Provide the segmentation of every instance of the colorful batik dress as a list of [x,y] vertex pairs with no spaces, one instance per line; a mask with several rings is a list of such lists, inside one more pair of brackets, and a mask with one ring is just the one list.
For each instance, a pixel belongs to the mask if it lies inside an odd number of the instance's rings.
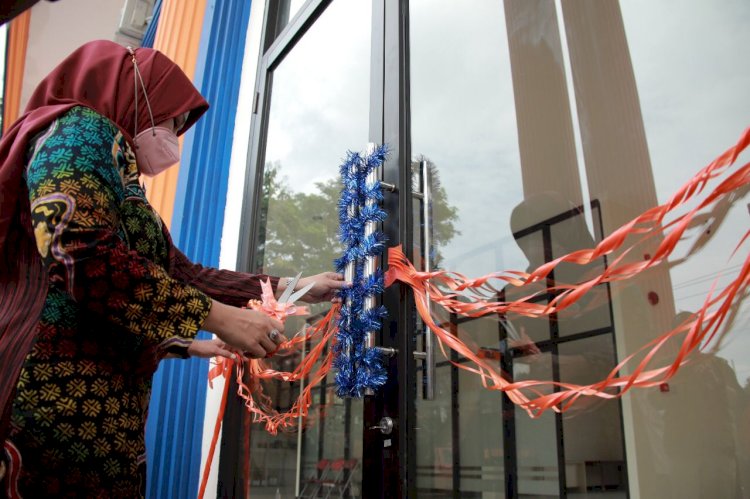
[[26,175],[36,242],[49,276],[49,291],[38,325],[36,342],[21,371],[13,404],[10,443],[23,461],[18,486],[23,497],[142,497],[145,489],[145,461],[144,428],[153,372],[159,359],[166,353],[187,347],[210,311],[209,296],[172,275],[171,242],[140,188],[134,154],[115,125],[91,109],[77,106],[52,123],[31,148]]

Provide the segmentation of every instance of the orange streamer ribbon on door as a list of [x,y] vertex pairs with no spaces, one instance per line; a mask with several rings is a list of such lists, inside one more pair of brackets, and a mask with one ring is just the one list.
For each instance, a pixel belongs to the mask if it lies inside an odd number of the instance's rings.
[[[690,211],[665,224],[665,217],[705,189],[709,181],[724,174],[750,142],[750,128],[743,133],[738,142],[699,172],[665,203],[650,209],[613,232],[593,248],[575,251],[544,264],[531,272],[510,271],[493,273],[476,279],[469,279],[459,273],[447,271],[418,272],[398,246],[388,250],[389,269],[386,273],[386,287],[398,280],[413,289],[418,313],[436,335],[445,355],[444,345],[471,360],[475,367],[454,363],[457,367],[478,374],[486,388],[505,392],[513,402],[524,408],[533,417],[537,417],[547,410],[564,413],[581,396],[608,398],[620,397],[632,387],[648,387],[658,385],[670,379],[685,361],[685,357],[704,341],[708,342],[714,337],[738,296],[742,297],[747,286],[750,273],[750,256],[746,258],[737,277],[715,297],[710,293],[700,310],[689,320],[666,332],[620,362],[603,381],[588,385],[539,380],[508,381],[497,367],[475,352],[456,336],[436,323],[429,311],[428,300],[455,314],[470,317],[512,313],[533,317],[547,316],[570,307],[599,284],[629,279],[654,266],[666,261],[698,212],[723,197],[750,183],[750,162],[730,174]],[[602,273],[581,283],[556,285],[509,302],[487,301],[481,297],[501,292],[489,283],[493,278],[520,288],[544,280],[562,262],[586,265],[621,248],[628,236],[639,236],[638,240],[620,253]],[[676,358],[669,366],[647,370],[649,363],[666,342],[679,334],[685,334]],[[662,233],[664,236],[653,255],[642,262],[624,263],[625,257],[637,244]],[[630,375],[620,376],[619,372],[638,355],[644,352],[644,356]],[[556,296],[547,304],[533,303],[537,296],[553,292]],[[747,232],[735,249],[735,253],[749,236]],[[541,390],[551,388],[557,391],[548,394]]]
[[[515,271],[496,272],[474,279],[449,271],[420,272],[416,270],[399,246],[389,248],[385,287],[398,281],[412,288],[417,309],[422,319],[436,335],[442,351],[448,357],[445,346],[466,357],[473,365],[454,363],[458,368],[477,374],[486,389],[501,391],[533,417],[538,417],[546,411],[565,412],[582,396],[609,399],[620,397],[634,387],[654,387],[669,380],[686,361],[687,354],[711,341],[750,283],[750,254],[744,261],[736,278],[716,294],[711,291],[698,311],[677,327],[662,334],[623,360],[601,381],[588,385],[542,380],[509,381],[497,365],[497,361],[471,349],[460,339],[437,323],[430,312],[428,302],[436,303],[449,312],[468,317],[478,317],[514,313],[530,317],[548,316],[572,306],[597,285],[629,279],[667,260],[684,233],[702,209],[750,183],[750,163],[746,163],[728,175],[691,210],[666,223],[665,217],[705,190],[710,182],[725,174],[750,143],[750,127],[736,143],[695,175],[665,203],[648,210],[610,234],[593,248],[575,251],[546,263],[531,272]],[[299,418],[305,418],[312,403],[311,392],[326,376],[332,365],[338,306],[334,306],[311,330],[282,344],[279,349],[280,354],[291,352],[307,341],[320,339],[293,372],[271,370],[262,359],[238,361],[219,359],[209,373],[209,382],[218,377],[225,377],[225,386],[198,497],[203,496],[225,408],[231,372],[236,371],[237,393],[256,422],[264,423],[267,431],[273,434],[293,428]],[[514,301],[488,301],[483,297],[501,291],[489,283],[497,279],[520,289],[536,282],[544,282],[549,274],[562,262],[585,265],[619,250],[618,254],[602,273],[578,284],[562,284],[536,291]],[[310,382],[289,411],[281,413],[273,409],[270,399],[262,392],[261,381],[270,379],[292,382],[306,379]],[[670,365],[649,369],[649,363],[667,342],[684,334],[677,356]],[[638,244],[660,235],[664,235],[653,254],[643,261],[626,262],[625,258]],[[250,306],[280,318],[285,314],[276,304],[251,302]],[[642,353],[643,357],[628,376],[618,374]],[[546,304],[534,303],[535,297],[553,292],[554,298]],[[632,236],[638,237],[636,242],[623,250],[626,239]],[[750,234],[748,230],[734,250],[738,251]],[[245,382],[245,369],[250,377],[250,387]]]
[[[218,357],[215,364],[210,370],[208,376],[209,385],[213,388],[213,379],[224,377],[224,387],[197,498],[201,499],[204,495],[226,407],[232,372],[236,372],[237,395],[242,400],[247,411],[253,415],[253,422],[264,423],[267,431],[272,434],[293,428],[299,418],[307,417],[309,408],[312,404],[312,390],[324,380],[331,366],[333,359],[333,349],[329,348],[326,353],[326,347],[334,343],[339,305],[334,304],[325,316],[308,329],[303,335],[298,335],[280,345],[274,354],[282,356],[298,350],[304,343],[319,340],[294,371],[287,372],[271,369],[264,359],[244,359],[240,352],[235,352],[236,360]],[[261,381],[272,379],[293,382],[305,379],[308,383],[290,410],[282,413],[274,409],[271,399],[263,392]],[[276,302],[270,289],[270,284],[264,283],[262,301],[249,301],[248,307],[274,317],[283,322],[288,315],[300,315],[309,313],[306,307],[295,307],[294,303],[284,304]],[[245,369],[249,373],[250,387],[245,380]]]

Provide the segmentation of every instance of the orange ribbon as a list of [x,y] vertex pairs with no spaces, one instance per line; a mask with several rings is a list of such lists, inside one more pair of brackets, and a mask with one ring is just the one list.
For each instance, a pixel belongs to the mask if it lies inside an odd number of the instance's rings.
[[[424,321],[436,335],[442,350],[447,346],[468,358],[477,367],[455,364],[460,368],[478,374],[486,388],[505,392],[513,401],[535,418],[550,408],[558,413],[567,410],[581,395],[605,398],[620,397],[634,386],[643,387],[654,386],[669,380],[684,362],[687,355],[700,345],[703,340],[710,342],[738,298],[742,297],[747,286],[750,269],[750,256],[746,259],[738,276],[713,299],[710,293],[700,310],[689,320],[660,336],[618,364],[603,381],[589,385],[580,385],[552,381],[528,380],[514,383],[506,380],[497,367],[476,353],[455,335],[447,331],[435,322],[427,305],[428,299],[453,313],[469,317],[513,313],[533,317],[550,315],[571,306],[599,284],[629,279],[667,259],[700,210],[750,183],[750,163],[745,164],[727,176],[695,208],[663,225],[666,216],[695,196],[704,191],[709,181],[724,174],[750,142],[750,128],[743,133],[738,142],[699,172],[665,203],[648,210],[613,232],[594,248],[572,252],[540,266],[530,273],[518,271],[497,272],[475,279],[469,279],[459,273],[447,271],[418,272],[399,247],[390,248],[388,254],[389,269],[386,273],[386,287],[399,280],[413,289],[418,312]],[[579,284],[563,284],[533,292],[517,300],[507,302],[484,300],[483,295],[500,293],[488,280],[497,279],[520,288],[544,279],[562,262],[586,265],[621,248],[630,235],[640,236],[638,240],[620,253],[602,273]],[[680,334],[686,335],[677,356],[670,366],[647,370],[649,362],[668,340]],[[635,263],[624,263],[625,256],[637,245],[661,233],[664,237],[651,257]],[[629,376],[617,375],[634,357],[644,351],[648,352]],[[555,293],[555,297],[547,304],[533,303],[537,295]],[[735,248],[735,253],[749,236],[749,231]],[[543,388],[558,390],[552,393],[544,393]]]
[[209,372],[208,376],[210,388],[214,388],[212,381],[218,377],[223,376],[225,380],[222,396],[212,436],[212,438],[203,473],[198,494],[199,499],[203,499],[209,475],[224,415],[229,391],[229,377],[235,361],[218,356],[217,362]]
[[[333,349],[329,350],[319,367],[315,370],[315,364],[323,353],[327,344],[332,344],[335,336],[339,305],[334,305],[325,317],[316,323],[306,334],[297,336],[279,345],[277,351],[281,355],[299,349],[300,345],[308,341],[319,339],[317,344],[293,372],[278,371],[268,368],[266,362],[261,359],[234,360],[218,357],[208,374],[209,385],[213,388],[213,380],[219,377],[225,378],[222,396],[200,485],[198,497],[201,499],[204,495],[226,407],[232,370],[236,370],[237,394],[243,400],[248,411],[253,414],[253,422],[265,422],[267,431],[275,435],[279,429],[285,430],[293,427],[297,418],[307,416],[312,398],[312,391],[326,376],[332,363]],[[284,413],[280,413],[274,409],[269,397],[263,393],[261,380],[278,379],[292,382],[309,377],[309,383],[290,410]],[[307,307],[298,307],[291,303],[280,303],[276,301],[269,282],[261,282],[263,301],[248,301],[248,308],[261,311],[282,321],[291,315],[301,315],[309,313]],[[245,384],[245,368],[249,372],[252,389]],[[234,352],[238,359],[243,359],[239,352]]]
[[278,302],[275,297],[270,280],[265,281],[261,281],[261,300],[250,300],[247,307],[261,312],[282,322],[284,322],[288,316],[301,315],[309,315],[309,308],[305,306],[299,306],[292,302]]

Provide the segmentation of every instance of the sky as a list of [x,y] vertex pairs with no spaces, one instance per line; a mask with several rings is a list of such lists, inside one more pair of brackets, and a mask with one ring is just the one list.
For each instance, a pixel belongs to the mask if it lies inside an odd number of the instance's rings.
[[[476,276],[495,270],[524,269],[528,263],[510,235],[509,220],[511,209],[523,199],[515,108],[504,9],[498,0],[415,0],[410,3],[412,157],[425,156],[435,163],[450,204],[459,210],[455,225],[460,234],[440,249],[445,268]],[[750,2],[743,0],[622,0],[620,4],[642,111],[658,202],[665,202],[674,191],[714,157],[733,144],[750,122],[750,67],[741,56],[750,44]],[[337,177],[337,169],[347,150],[364,150],[368,137],[370,32],[371,16],[369,1],[334,1],[274,72],[266,162],[278,162],[292,191],[315,192],[315,183]],[[718,284],[726,283],[747,250],[731,261],[729,255],[747,226],[748,198],[738,199],[704,248],[670,271],[678,310],[696,311],[710,288],[715,274],[727,274]],[[733,363],[742,384],[750,374],[750,336],[729,334],[720,353]],[[750,312],[745,306],[738,319],[736,329],[747,329]],[[544,36],[560,36],[551,29]]]

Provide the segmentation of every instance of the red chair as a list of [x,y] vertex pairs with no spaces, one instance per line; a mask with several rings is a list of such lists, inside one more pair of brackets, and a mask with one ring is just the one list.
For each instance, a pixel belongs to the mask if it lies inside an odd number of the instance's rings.
[[320,486],[328,488],[325,498],[327,499],[334,496],[332,495],[338,491],[338,497],[343,498],[345,493],[348,491],[356,470],[359,464],[357,459],[346,460],[344,459],[335,460],[331,465],[331,469],[335,474],[333,479],[324,481]]
[[[313,498],[317,496],[322,486],[323,481],[328,480],[328,475],[331,468],[331,461],[322,458],[317,464],[315,470],[311,476],[306,479],[304,487],[300,493],[299,499],[308,497]],[[309,487],[311,496],[306,496]]]

